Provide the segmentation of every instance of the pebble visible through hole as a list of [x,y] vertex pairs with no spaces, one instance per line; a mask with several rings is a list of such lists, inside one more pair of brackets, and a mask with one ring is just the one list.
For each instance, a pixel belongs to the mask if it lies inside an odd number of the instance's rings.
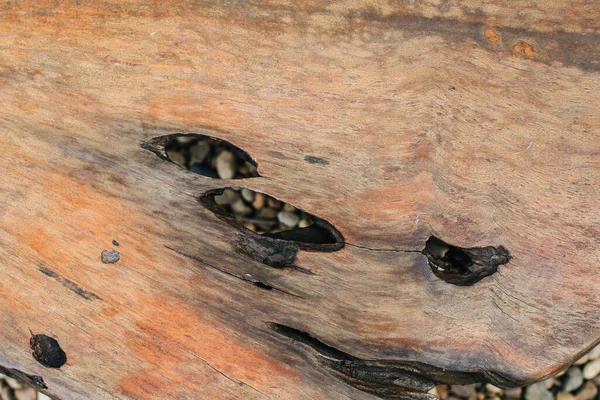
[[120,260],[120,254],[118,251],[114,250],[103,250],[101,253],[101,261],[106,264],[111,264],[115,263]]
[[59,368],[65,364],[67,360],[67,356],[55,339],[43,334],[33,334],[31,331],[30,345],[33,357],[42,365],[49,368]]

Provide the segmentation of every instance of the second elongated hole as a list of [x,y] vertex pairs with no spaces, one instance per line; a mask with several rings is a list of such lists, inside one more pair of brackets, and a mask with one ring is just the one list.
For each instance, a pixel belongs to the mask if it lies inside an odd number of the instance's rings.
[[290,204],[284,203],[268,195],[245,188],[241,189],[228,188],[223,190],[223,193],[214,197],[217,207],[222,211],[232,216],[238,221],[242,223],[248,229],[261,234],[271,234],[291,230],[298,228],[305,228],[313,225],[313,220],[311,216],[303,211],[298,209]]
[[308,249],[319,249],[325,251],[331,251],[339,249],[345,244],[340,232],[328,222],[271,196],[245,188],[225,188],[208,192],[200,199],[202,203],[218,215],[230,222],[244,227],[263,236],[275,239],[295,242],[302,247]]

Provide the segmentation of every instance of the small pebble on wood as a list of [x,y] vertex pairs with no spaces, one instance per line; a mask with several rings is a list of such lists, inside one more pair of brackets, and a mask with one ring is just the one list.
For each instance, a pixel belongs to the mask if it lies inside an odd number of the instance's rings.
[[120,259],[120,254],[118,251],[114,250],[103,250],[101,253],[101,261],[106,264],[112,264],[118,262]]

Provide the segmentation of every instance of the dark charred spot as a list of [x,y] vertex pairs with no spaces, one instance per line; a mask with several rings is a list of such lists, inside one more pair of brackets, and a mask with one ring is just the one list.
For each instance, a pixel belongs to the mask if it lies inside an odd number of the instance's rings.
[[511,257],[509,253],[503,246],[495,247],[490,246],[479,248],[462,248],[451,245],[432,235],[427,241],[425,248],[422,252],[427,258],[430,266],[434,274],[446,282],[457,285],[464,286],[472,285],[487,276],[491,275],[496,272],[499,265],[508,263]]
[[67,361],[67,356],[60,346],[57,340],[44,334],[32,334],[30,341],[30,346],[32,350],[32,355],[39,363],[48,368],[61,368]]

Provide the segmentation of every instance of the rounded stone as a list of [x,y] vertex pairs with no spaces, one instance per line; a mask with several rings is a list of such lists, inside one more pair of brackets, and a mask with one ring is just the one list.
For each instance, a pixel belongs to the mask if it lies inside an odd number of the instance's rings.
[[556,400],[575,400],[575,396],[572,394],[568,392],[558,392],[556,396]]
[[297,226],[300,220],[299,216],[295,213],[286,211],[282,211],[277,214],[277,215],[279,222],[288,227],[293,227]]
[[106,264],[112,264],[118,262],[120,259],[120,254],[118,251],[114,250],[103,250],[101,253],[101,261]]
[[235,175],[236,170],[235,167],[235,158],[233,153],[229,151],[222,151],[218,156],[216,160],[216,165],[217,173],[221,179],[232,179]]
[[600,359],[596,359],[588,363],[583,369],[583,376],[586,380],[590,380],[593,379],[600,374]]
[[593,360],[600,358],[600,345],[599,345],[595,347],[589,352],[589,357],[592,361]]
[[583,375],[581,370],[577,367],[571,367],[567,372],[565,378],[563,386],[563,391],[571,392],[579,388],[583,383]]

